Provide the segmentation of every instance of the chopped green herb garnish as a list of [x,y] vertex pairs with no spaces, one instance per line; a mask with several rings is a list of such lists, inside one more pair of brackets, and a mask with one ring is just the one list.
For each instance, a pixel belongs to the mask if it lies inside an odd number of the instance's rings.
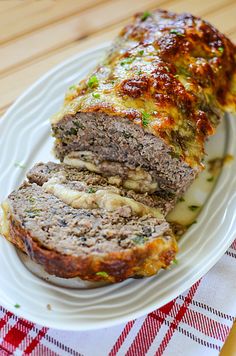
[[144,244],[147,240],[148,242],[148,237],[140,235],[137,235],[137,236],[132,239],[132,240],[134,243],[139,245],[140,244]]
[[172,192],[168,192],[167,195],[169,198],[175,198],[176,196],[176,194]]
[[92,187],[91,187],[86,191],[89,193],[95,193],[97,191]]
[[69,134],[72,135],[77,135],[77,131],[78,133],[77,129],[76,129],[72,127],[69,131]]
[[25,165],[20,163],[21,162],[15,162],[14,165],[16,167],[18,167],[22,169],[25,169],[27,167]]
[[75,89],[76,89],[76,85],[71,85],[69,88],[70,90]]
[[30,201],[28,202],[35,203],[36,199],[35,201],[35,198],[31,197],[30,196],[28,200]]
[[180,197],[179,200],[179,202],[184,202],[186,200],[182,197]]
[[188,71],[185,67],[181,66],[180,67],[179,65],[178,70],[179,75],[181,75],[189,77],[190,76]]
[[68,129],[65,133],[65,135],[69,136],[72,135],[77,135],[78,130],[77,129],[72,127],[72,129],[71,127],[69,131]]
[[175,260],[174,258],[173,263],[177,265],[178,264],[178,260],[176,258]]
[[166,69],[167,73],[168,72],[170,71],[168,67],[166,66],[163,67]]
[[146,126],[148,125],[149,122],[150,121],[145,118],[143,118],[142,121],[143,126],[147,127]]
[[78,128],[84,130],[85,128],[81,123],[77,121],[73,121],[73,124]]
[[141,19],[141,21],[145,21],[147,18],[151,16],[151,13],[147,11],[145,11],[142,16]]
[[123,131],[122,133],[125,138],[129,138],[133,137],[131,133]]
[[120,64],[122,66],[126,65],[127,64],[131,64],[134,60],[136,58],[126,57],[128,58],[124,58]]
[[137,53],[141,56],[144,54],[144,50],[141,50]]
[[208,182],[212,182],[214,180],[214,176],[212,176],[207,179]]
[[170,32],[171,34],[175,34],[179,36],[184,36],[184,34],[183,34],[177,30],[175,29],[171,29]]
[[179,159],[180,157],[180,153],[172,151],[171,150],[170,154],[172,158],[176,158]]
[[97,86],[99,82],[97,77],[94,75],[92,76],[91,76],[88,82],[88,85],[91,89],[92,88]]
[[199,209],[199,206],[195,205],[192,205],[187,207],[192,211],[197,211],[195,210]]
[[107,272],[103,271],[99,272],[97,272],[96,275],[99,276],[100,276],[104,278],[108,278],[109,276],[109,274]]
[[38,214],[42,211],[41,210],[36,208],[31,208],[33,209],[26,209],[25,211],[30,218],[34,218],[35,217],[40,215]]
[[142,73],[142,71],[140,70],[136,73],[139,75],[143,74]]
[[100,98],[100,94],[98,93],[94,93],[92,94],[94,98],[99,99]]
[[145,112],[143,112],[142,115],[142,122],[143,126],[147,126],[149,122],[150,114],[149,114]]
[[223,47],[219,47],[218,50],[221,54],[222,53],[224,52],[224,48]]
[[20,308],[20,305],[19,304],[15,304],[14,307],[16,308]]

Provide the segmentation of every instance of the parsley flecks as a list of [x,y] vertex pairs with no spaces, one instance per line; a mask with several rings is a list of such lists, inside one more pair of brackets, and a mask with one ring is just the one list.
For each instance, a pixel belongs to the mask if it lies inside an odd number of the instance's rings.
[[212,182],[214,180],[214,176],[212,176],[207,179],[208,182]]
[[91,188],[88,188],[87,192],[91,194],[91,193],[95,193],[96,191],[93,187],[89,187]]
[[171,29],[170,32],[171,34],[175,34],[179,36],[184,36],[184,34],[183,34],[177,30],[175,29]]
[[92,88],[97,86],[99,82],[97,77],[94,75],[93,76],[92,75],[88,81],[88,84],[89,88]]
[[222,55],[224,51],[224,48],[223,47],[219,47],[218,50]]
[[199,206],[195,205],[192,205],[187,207],[192,211],[197,211],[195,210],[199,209]]
[[107,272],[103,271],[99,272],[97,272],[96,275],[104,278],[108,278],[109,276],[109,274]]
[[27,167],[25,165],[19,162],[15,162],[14,165],[16,167],[18,167],[22,169],[25,169]]
[[151,13],[147,11],[145,11],[141,17],[141,21],[145,21],[147,18],[151,16]]
[[19,304],[15,304],[14,307],[16,308],[20,308],[20,305]]
[[148,125],[149,121],[148,119],[144,118],[142,120],[143,127],[144,125],[146,127]]
[[65,131],[65,134],[66,136],[77,135],[78,131],[76,128],[73,127],[69,129],[70,130]]
[[179,200],[179,202],[184,202],[186,200],[182,197],[180,197]]
[[188,71],[185,67],[181,66],[179,66],[178,69],[179,76],[180,75],[184,76],[189,77],[190,75]]
[[128,58],[124,58],[120,64],[122,66],[126,65],[127,64],[131,64],[134,60],[136,58],[126,57]]
[[177,259],[173,259],[173,263],[177,265],[178,264],[178,260]]
[[70,90],[75,89],[76,89],[76,85],[71,85],[69,88]]
[[172,192],[168,192],[167,195],[168,197],[172,199],[176,197],[176,194]]
[[30,218],[35,218],[33,217],[39,216],[39,215],[41,211],[42,210],[32,207],[34,208],[28,209],[25,210],[25,211]]
[[131,135],[133,134],[131,134],[128,132],[123,131],[122,133],[123,135],[126,139],[134,137]]
[[144,50],[141,50],[137,53],[141,56],[144,54]]
[[34,203],[35,203],[36,199],[32,197],[30,197],[28,198],[29,202]]
[[71,135],[77,135],[78,131],[78,130],[72,127],[69,131],[66,132],[66,134]]
[[147,126],[149,123],[150,114],[149,114],[145,112],[143,112],[142,115],[142,122],[143,126]]
[[74,120],[73,123],[77,128],[84,130],[86,128],[79,122]]
[[142,70],[138,70],[137,74],[140,75],[142,74]]
[[99,99],[100,98],[100,94],[98,93],[94,93],[92,94],[94,98]]
[[138,236],[135,236],[132,240],[134,243],[138,245],[143,244],[147,241],[148,241],[148,237],[140,235],[136,235]]
[[171,150],[170,154],[173,159],[179,159],[180,157],[180,153],[172,151]]

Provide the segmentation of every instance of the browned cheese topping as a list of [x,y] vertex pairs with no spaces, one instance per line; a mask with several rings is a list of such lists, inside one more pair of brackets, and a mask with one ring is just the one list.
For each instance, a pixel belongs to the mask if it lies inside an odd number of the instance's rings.
[[158,10],[151,13],[137,14],[133,22],[122,30],[113,46],[103,62],[84,80],[70,88],[66,96],[64,108],[54,117],[53,122],[58,122],[65,115],[80,112],[99,112],[113,116],[126,117],[150,133],[159,137],[167,143],[173,150],[176,157],[184,159],[191,167],[200,166],[204,153],[204,143],[207,136],[213,134],[217,124],[224,110],[235,110],[236,104],[236,54],[235,47],[227,38],[208,23],[189,14],[175,14],[170,12]]

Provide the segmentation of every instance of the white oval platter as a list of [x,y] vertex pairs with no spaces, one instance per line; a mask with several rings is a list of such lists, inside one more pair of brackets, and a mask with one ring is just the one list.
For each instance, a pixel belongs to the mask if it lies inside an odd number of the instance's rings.
[[[111,326],[136,318],[164,305],[188,288],[208,271],[221,257],[235,238],[236,226],[236,159],[224,165],[215,185],[206,183],[209,174],[205,171],[197,180],[186,196],[187,201],[193,204],[204,205],[195,224],[184,234],[179,243],[178,265],[174,265],[168,271],[161,271],[158,275],[151,278],[136,280],[130,279],[119,284],[102,286],[95,288],[77,285],[72,288],[62,284],[40,278],[28,269],[13,246],[0,237],[0,304],[17,315],[45,326],[61,329],[74,330],[86,330]],[[0,121],[0,202],[23,181],[26,172],[35,162],[42,161],[54,160],[51,152],[53,140],[50,136],[49,116],[56,112],[62,103],[65,91],[69,86],[85,76],[105,53],[107,43],[90,51],[78,55],[68,60],[46,74],[25,92],[6,113]],[[215,135],[211,138],[207,146],[208,156],[212,158],[229,154],[236,157],[236,119],[231,116],[226,116]],[[184,213],[184,205],[179,205],[177,215]],[[17,303],[21,306],[17,309],[13,306]]]

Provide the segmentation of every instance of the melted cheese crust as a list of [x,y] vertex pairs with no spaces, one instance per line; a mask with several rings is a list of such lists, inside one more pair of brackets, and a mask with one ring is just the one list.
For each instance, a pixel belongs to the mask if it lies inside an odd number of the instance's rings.
[[66,95],[64,107],[52,120],[53,129],[64,116],[73,115],[78,112],[98,112],[109,115],[126,117],[135,124],[141,126],[144,130],[161,138],[172,148],[176,157],[181,158],[192,167],[201,166],[201,162],[204,155],[204,142],[209,135],[213,134],[224,110],[228,108],[235,110],[236,104],[236,82],[235,78],[236,68],[236,52],[235,47],[228,38],[223,35],[208,23],[189,14],[177,14],[165,11],[157,10],[146,16],[139,14],[135,16],[134,21],[123,29],[103,62],[86,78],[79,83],[71,87]]

